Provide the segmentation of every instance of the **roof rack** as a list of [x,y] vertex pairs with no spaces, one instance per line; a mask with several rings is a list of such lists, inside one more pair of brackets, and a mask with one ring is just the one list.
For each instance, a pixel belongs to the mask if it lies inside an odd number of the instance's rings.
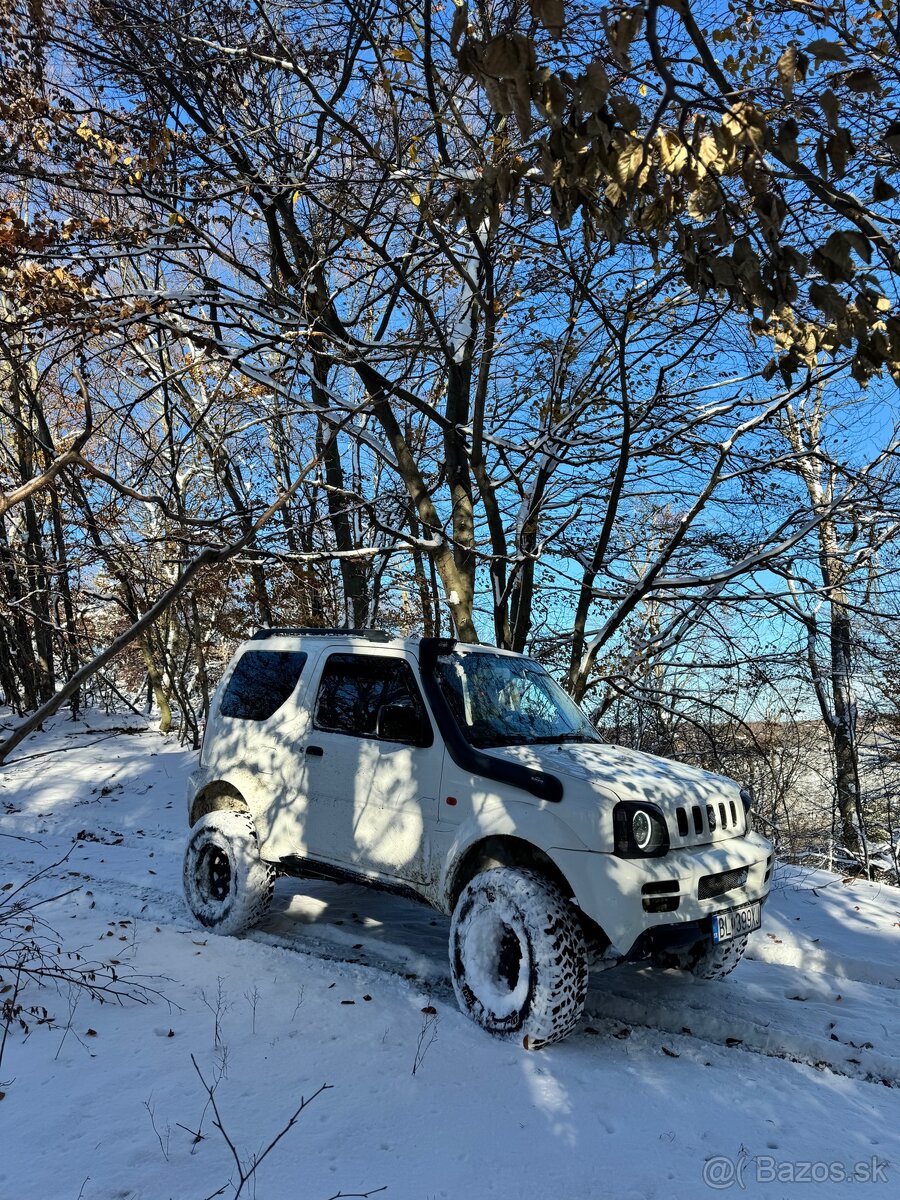
[[335,636],[354,637],[372,641],[385,642],[393,640],[393,635],[384,630],[364,628],[308,627],[273,627],[259,629],[252,635],[250,640],[256,640],[274,637],[282,637]]

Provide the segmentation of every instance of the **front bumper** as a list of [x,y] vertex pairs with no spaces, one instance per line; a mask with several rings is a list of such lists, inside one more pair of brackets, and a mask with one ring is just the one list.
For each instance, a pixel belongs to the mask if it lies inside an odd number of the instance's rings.
[[[550,853],[568,879],[580,909],[603,929],[614,951],[627,957],[646,930],[699,923],[701,929],[710,927],[708,918],[714,913],[767,897],[769,890],[774,859],[771,843],[757,834],[750,833],[707,846],[676,849],[657,859],[624,859],[611,854],[555,849]],[[746,869],[746,882],[717,894],[700,898],[701,880]],[[659,911],[646,911],[662,898],[676,905]]]

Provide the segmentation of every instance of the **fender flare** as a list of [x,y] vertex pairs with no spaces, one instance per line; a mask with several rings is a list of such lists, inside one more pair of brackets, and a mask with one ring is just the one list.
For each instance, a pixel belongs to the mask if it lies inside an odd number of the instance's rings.
[[501,805],[499,802],[462,822],[444,856],[444,865],[438,883],[437,892],[443,912],[451,912],[457,873],[468,852],[479,843],[493,837],[509,837],[528,844],[552,861],[563,877],[567,879],[563,861],[556,853],[557,849],[587,851],[587,847],[555,811],[523,802]]

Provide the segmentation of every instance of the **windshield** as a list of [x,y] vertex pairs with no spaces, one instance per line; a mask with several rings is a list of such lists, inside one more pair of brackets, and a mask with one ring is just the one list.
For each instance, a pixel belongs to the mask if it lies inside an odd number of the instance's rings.
[[434,671],[440,688],[468,741],[479,748],[545,743],[597,742],[602,740],[583,713],[543,668],[526,658],[478,652],[438,655]]

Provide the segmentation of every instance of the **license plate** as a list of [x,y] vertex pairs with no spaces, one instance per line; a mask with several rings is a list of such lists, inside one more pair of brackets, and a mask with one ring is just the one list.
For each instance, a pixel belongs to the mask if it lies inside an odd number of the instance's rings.
[[761,924],[761,903],[757,901],[746,905],[712,915],[712,924],[713,942],[720,943],[729,940],[736,936],[740,936],[759,928]]

